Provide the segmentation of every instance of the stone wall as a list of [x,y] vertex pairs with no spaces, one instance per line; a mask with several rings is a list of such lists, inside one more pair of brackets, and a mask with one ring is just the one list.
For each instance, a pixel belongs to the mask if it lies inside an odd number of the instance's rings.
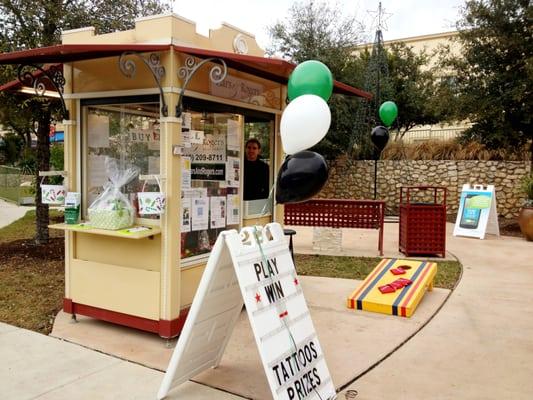
[[[463,183],[478,184],[495,184],[498,214],[506,218],[513,218],[517,216],[525,197],[520,188],[520,182],[523,176],[530,173],[530,162],[490,161],[462,161],[404,160],[400,161],[380,160],[377,164],[377,198],[387,201],[387,214],[397,215],[401,186],[416,185],[445,186],[448,190],[447,194],[448,214],[457,214],[459,196]],[[339,159],[330,163],[330,176],[328,182],[318,197],[323,198],[372,199],[374,191],[374,161],[352,161],[344,159]],[[429,198],[420,197],[414,201],[429,201]]]

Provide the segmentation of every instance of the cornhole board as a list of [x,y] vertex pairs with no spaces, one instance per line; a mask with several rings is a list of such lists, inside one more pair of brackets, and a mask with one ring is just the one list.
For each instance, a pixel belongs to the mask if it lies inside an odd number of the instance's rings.
[[[431,291],[433,287],[433,281],[437,271],[437,264],[433,262],[397,259],[383,259],[366,278],[360,286],[347,298],[347,307],[354,309],[363,310],[405,317],[410,317],[413,313],[427,290]],[[411,279],[412,283],[392,293],[382,293],[379,289],[379,287],[389,284],[399,278]],[[394,275],[390,270],[405,266],[405,273],[400,275]]]
[[[218,366],[244,303],[271,391],[273,400],[331,400],[336,397],[336,392],[308,309],[283,230],[279,224],[272,223],[262,227],[244,227],[239,234],[236,230],[223,231],[218,237],[212,250],[185,323],[156,398],[164,399],[171,388],[182,383],[208,368]],[[263,372],[259,371],[244,371],[240,378],[246,380],[247,374]]]

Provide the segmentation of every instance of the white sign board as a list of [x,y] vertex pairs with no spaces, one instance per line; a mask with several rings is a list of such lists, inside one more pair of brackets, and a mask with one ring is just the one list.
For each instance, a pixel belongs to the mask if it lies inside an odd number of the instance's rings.
[[215,243],[186,321],[158,393],[158,399],[164,398],[172,387],[182,383],[209,367],[216,367],[219,363],[244,302],[273,398],[277,400],[320,400],[333,399],[336,393],[307,307],[282,228],[278,223],[272,223],[263,227],[245,227],[239,234],[234,230],[221,232]]
[[473,185],[465,184],[462,189],[457,217],[453,234],[455,236],[466,236],[484,239],[486,233],[494,234],[499,236],[499,227],[497,213],[495,189],[493,185],[484,186],[482,185]]

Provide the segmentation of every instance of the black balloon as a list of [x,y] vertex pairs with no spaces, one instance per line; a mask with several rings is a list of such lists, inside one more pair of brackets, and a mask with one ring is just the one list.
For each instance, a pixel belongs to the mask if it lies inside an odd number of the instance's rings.
[[387,128],[383,126],[377,126],[372,129],[371,134],[371,138],[372,142],[374,145],[378,150],[380,152],[384,149],[389,139],[389,132]]
[[304,201],[312,197],[320,191],[328,179],[328,168],[325,160],[320,154],[305,150],[286,157],[278,173],[276,187],[276,202],[280,204],[289,203],[296,203]]

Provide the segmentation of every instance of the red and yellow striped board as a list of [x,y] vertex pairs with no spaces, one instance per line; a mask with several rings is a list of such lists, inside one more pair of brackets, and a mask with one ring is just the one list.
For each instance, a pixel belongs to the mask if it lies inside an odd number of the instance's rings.
[[[437,264],[433,262],[411,260],[395,259],[383,259],[356,290],[347,298],[347,308],[377,312],[406,317],[410,317],[414,312],[420,301],[427,290],[431,291],[433,287],[433,280],[437,271]],[[412,283],[391,293],[382,293],[378,288],[391,283],[400,278],[410,279]],[[400,275],[395,275],[390,271],[399,267],[405,267],[405,273]]]

